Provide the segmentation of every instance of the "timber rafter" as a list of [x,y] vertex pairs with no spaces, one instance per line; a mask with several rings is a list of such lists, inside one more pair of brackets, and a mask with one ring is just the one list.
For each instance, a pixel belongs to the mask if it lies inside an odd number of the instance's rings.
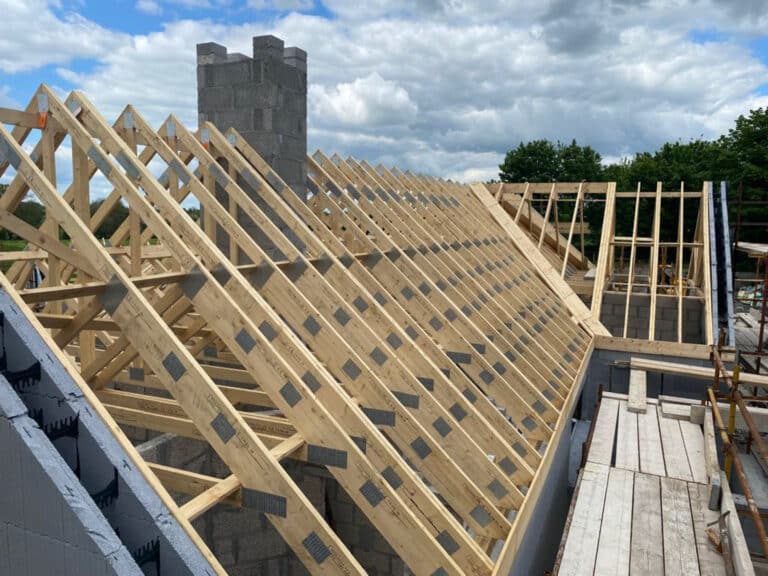
[[[552,450],[563,432],[593,345],[594,326],[556,278],[547,277],[510,235],[511,224],[489,214],[481,192],[460,184],[318,153],[309,158],[311,199],[300,199],[234,130],[223,134],[209,123],[191,132],[172,115],[155,131],[131,105],[110,126],[83,94],[74,92],[64,102],[43,85],[24,111],[2,111],[3,120],[17,125],[11,132],[0,126],[0,171],[13,177],[0,202],[0,226],[29,243],[17,256],[2,254],[8,266],[2,281],[66,355],[113,423],[182,435],[209,443],[230,470],[229,477],[214,478],[156,465],[149,467],[168,488],[194,498],[172,512],[186,524],[219,503],[259,506],[311,573],[363,574],[363,567],[280,465],[290,457],[326,468],[405,562],[417,574],[492,574],[500,568],[487,554],[493,542],[519,539],[549,464]],[[46,205],[46,220],[40,230],[30,228],[14,212],[29,193]],[[56,178],[55,161],[66,138],[72,146],[73,181],[64,189]],[[95,233],[121,202],[129,213],[109,239],[98,238]],[[111,189],[97,211],[91,214],[92,180],[103,177]],[[200,204],[204,216],[195,222],[181,206],[190,200]],[[40,130],[39,141],[28,154],[23,147],[33,130]],[[45,106],[46,122],[33,121]]]

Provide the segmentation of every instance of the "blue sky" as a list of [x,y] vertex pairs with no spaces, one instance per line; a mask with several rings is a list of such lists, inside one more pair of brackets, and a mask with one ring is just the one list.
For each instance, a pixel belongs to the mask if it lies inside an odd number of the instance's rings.
[[65,95],[70,89],[82,89],[109,120],[131,102],[156,126],[173,112],[194,129],[196,122],[195,43],[215,41],[247,55],[251,36],[272,33],[309,52],[308,146],[463,180],[493,177],[505,151],[522,141],[538,138],[572,140],[592,145],[609,161],[639,151],[652,150],[666,141],[716,137],[729,129],[738,115],[768,104],[768,14],[761,0],[579,0],[517,0],[502,2],[480,0],[165,0],[0,0],[6,34],[0,39],[0,106],[24,106],[42,81]]

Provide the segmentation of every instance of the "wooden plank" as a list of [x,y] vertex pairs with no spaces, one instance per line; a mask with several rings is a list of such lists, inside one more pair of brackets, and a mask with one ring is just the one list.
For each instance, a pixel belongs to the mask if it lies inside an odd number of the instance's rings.
[[631,471],[615,468],[610,469],[596,562],[594,576],[625,576],[629,574],[632,529],[634,475]]
[[[696,543],[698,560],[701,576],[725,576],[726,572],[724,559],[707,536],[707,530],[711,524],[717,522],[719,515],[717,511],[713,511],[708,508],[709,498],[709,492],[707,486],[692,483],[687,485],[690,498],[694,532]],[[717,523],[712,527],[717,530]]]
[[656,409],[652,409],[643,414],[638,414],[638,434],[640,465],[640,470],[644,473],[652,474],[663,476],[666,474],[663,452],[658,420],[658,413]]
[[708,484],[708,478],[705,454],[704,439],[701,427],[691,422],[681,421],[679,423],[684,443],[689,465],[694,482]]
[[[235,475],[231,475],[226,478],[218,481],[180,507],[180,511],[188,520],[192,521],[220,502],[231,498],[240,506],[242,500],[242,495],[233,498],[235,492],[239,492],[243,486]],[[304,445],[304,440],[300,435],[296,434],[276,445],[270,449],[270,454],[279,460],[284,459]]]
[[661,411],[664,418],[690,422],[691,410],[691,404],[682,404],[665,401],[660,404]]
[[628,410],[626,401],[620,401],[618,427],[616,446],[615,467],[633,471],[640,471],[640,466],[639,446],[638,437],[638,415]]
[[[548,200],[543,218],[544,218],[544,226],[542,226],[537,246],[540,251],[542,246],[547,227],[549,224],[549,219],[552,207],[552,203],[556,196],[555,193],[555,185],[553,184]],[[560,235],[556,233],[557,237]]]
[[696,539],[694,533],[692,513],[688,490],[685,482],[672,478],[661,478],[661,497],[664,552],[664,575],[669,576],[694,576],[700,574],[698,562]]
[[12,109],[3,107],[0,107],[0,123],[29,128],[41,128],[45,125],[41,120],[40,114]]
[[579,487],[579,491],[567,537],[559,572],[559,576],[585,576],[593,574],[596,560],[608,480],[609,466],[588,462],[583,471]]
[[704,417],[704,425],[703,430],[704,438],[705,464],[707,473],[709,490],[708,506],[710,510],[718,511],[719,507],[721,493],[720,482],[720,469],[715,438],[714,423],[714,419],[710,408],[707,407]]
[[630,370],[629,393],[629,399],[627,407],[630,412],[643,413],[647,410],[646,394],[647,384],[646,372],[638,370]]
[[651,274],[650,287],[650,300],[649,317],[648,340],[654,342],[655,336],[657,291],[659,266],[659,247],[662,194],[662,182],[657,182],[654,204],[653,234],[652,239],[650,270]]
[[[678,375],[707,380],[711,382],[714,380],[714,368],[711,366],[700,366],[638,358],[632,358],[630,361],[630,367],[636,369],[654,372],[659,372],[674,375]],[[768,376],[741,372],[739,376],[739,380],[740,384],[749,384],[768,387]],[[664,354],[663,350],[667,343],[662,343],[659,353]],[[687,354],[679,354],[684,356]]]
[[592,302],[591,306],[592,316],[596,322],[599,322],[601,312],[605,283],[609,273],[609,269],[612,263],[608,260],[611,252],[610,245],[611,240],[615,233],[615,217],[616,187],[615,183],[610,183],[607,191],[602,224],[601,237],[598,255],[595,280],[593,288]]
[[623,331],[622,336],[626,338],[628,334],[629,326],[629,313],[635,273],[635,262],[637,250],[637,235],[639,214],[641,183],[637,183],[637,194],[635,200],[635,206],[633,222],[633,229],[630,246],[630,257],[629,268],[626,291]]
[[724,472],[721,472],[722,500],[721,513],[728,512],[726,523],[729,538],[731,558],[736,576],[754,576],[755,572],[746,540],[733,499],[728,480]]
[[238,478],[234,475],[230,475],[190,500],[180,507],[181,513],[186,516],[189,521],[193,521],[208,510],[228,497],[241,488],[241,484]]
[[619,402],[615,400],[604,398],[601,401],[592,435],[588,457],[588,461],[609,466],[611,465],[612,461],[618,416]]
[[576,203],[573,209],[572,219],[569,228],[561,272],[561,277],[565,278],[571,248],[572,240],[576,224],[577,214],[582,213],[581,211],[583,199],[583,183],[580,183],[577,193]]
[[675,419],[664,418],[659,407],[659,427],[663,450],[663,454],[667,475],[668,477],[689,481],[693,480],[680,427],[680,421]]
[[[660,489],[660,479],[656,476],[638,473],[634,476],[634,488],[630,575],[637,576],[660,575],[664,574],[664,553],[662,531],[662,515]],[[654,410],[647,413],[653,414]]]
[[[652,341],[634,338],[623,338],[611,336],[596,335],[595,345],[597,349],[626,352],[638,354],[661,355],[683,357],[710,362],[711,347],[699,344]],[[637,369],[646,369],[646,371],[653,371],[638,365]]]

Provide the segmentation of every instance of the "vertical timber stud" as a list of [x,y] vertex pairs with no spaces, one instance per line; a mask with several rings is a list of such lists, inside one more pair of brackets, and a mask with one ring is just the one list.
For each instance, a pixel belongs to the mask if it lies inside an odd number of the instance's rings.
[[684,209],[685,183],[681,181],[680,188],[679,218],[678,227],[678,244],[677,249],[676,272],[677,310],[677,342],[681,344],[683,335],[683,306],[684,300],[683,293],[687,286],[683,282],[684,254]]
[[651,253],[651,277],[648,340],[652,341],[655,340],[656,311],[658,286],[659,264],[659,244],[662,196],[662,182],[657,182],[655,195],[654,212]]
[[625,303],[625,310],[623,324],[623,337],[627,339],[630,319],[630,310],[635,270],[635,262],[637,246],[637,236],[639,212],[640,207],[641,183],[638,183],[635,201],[635,205],[631,243],[629,269],[627,283],[627,291]]

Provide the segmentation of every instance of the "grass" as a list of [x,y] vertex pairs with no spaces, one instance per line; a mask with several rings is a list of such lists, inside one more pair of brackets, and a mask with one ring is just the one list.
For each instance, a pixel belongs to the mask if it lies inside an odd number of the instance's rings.
[[24,249],[27,243],[25,240],[19,239],[15,239],[11,240],[0,240],[0,251],[6,252],[13,251],[20,251]]

